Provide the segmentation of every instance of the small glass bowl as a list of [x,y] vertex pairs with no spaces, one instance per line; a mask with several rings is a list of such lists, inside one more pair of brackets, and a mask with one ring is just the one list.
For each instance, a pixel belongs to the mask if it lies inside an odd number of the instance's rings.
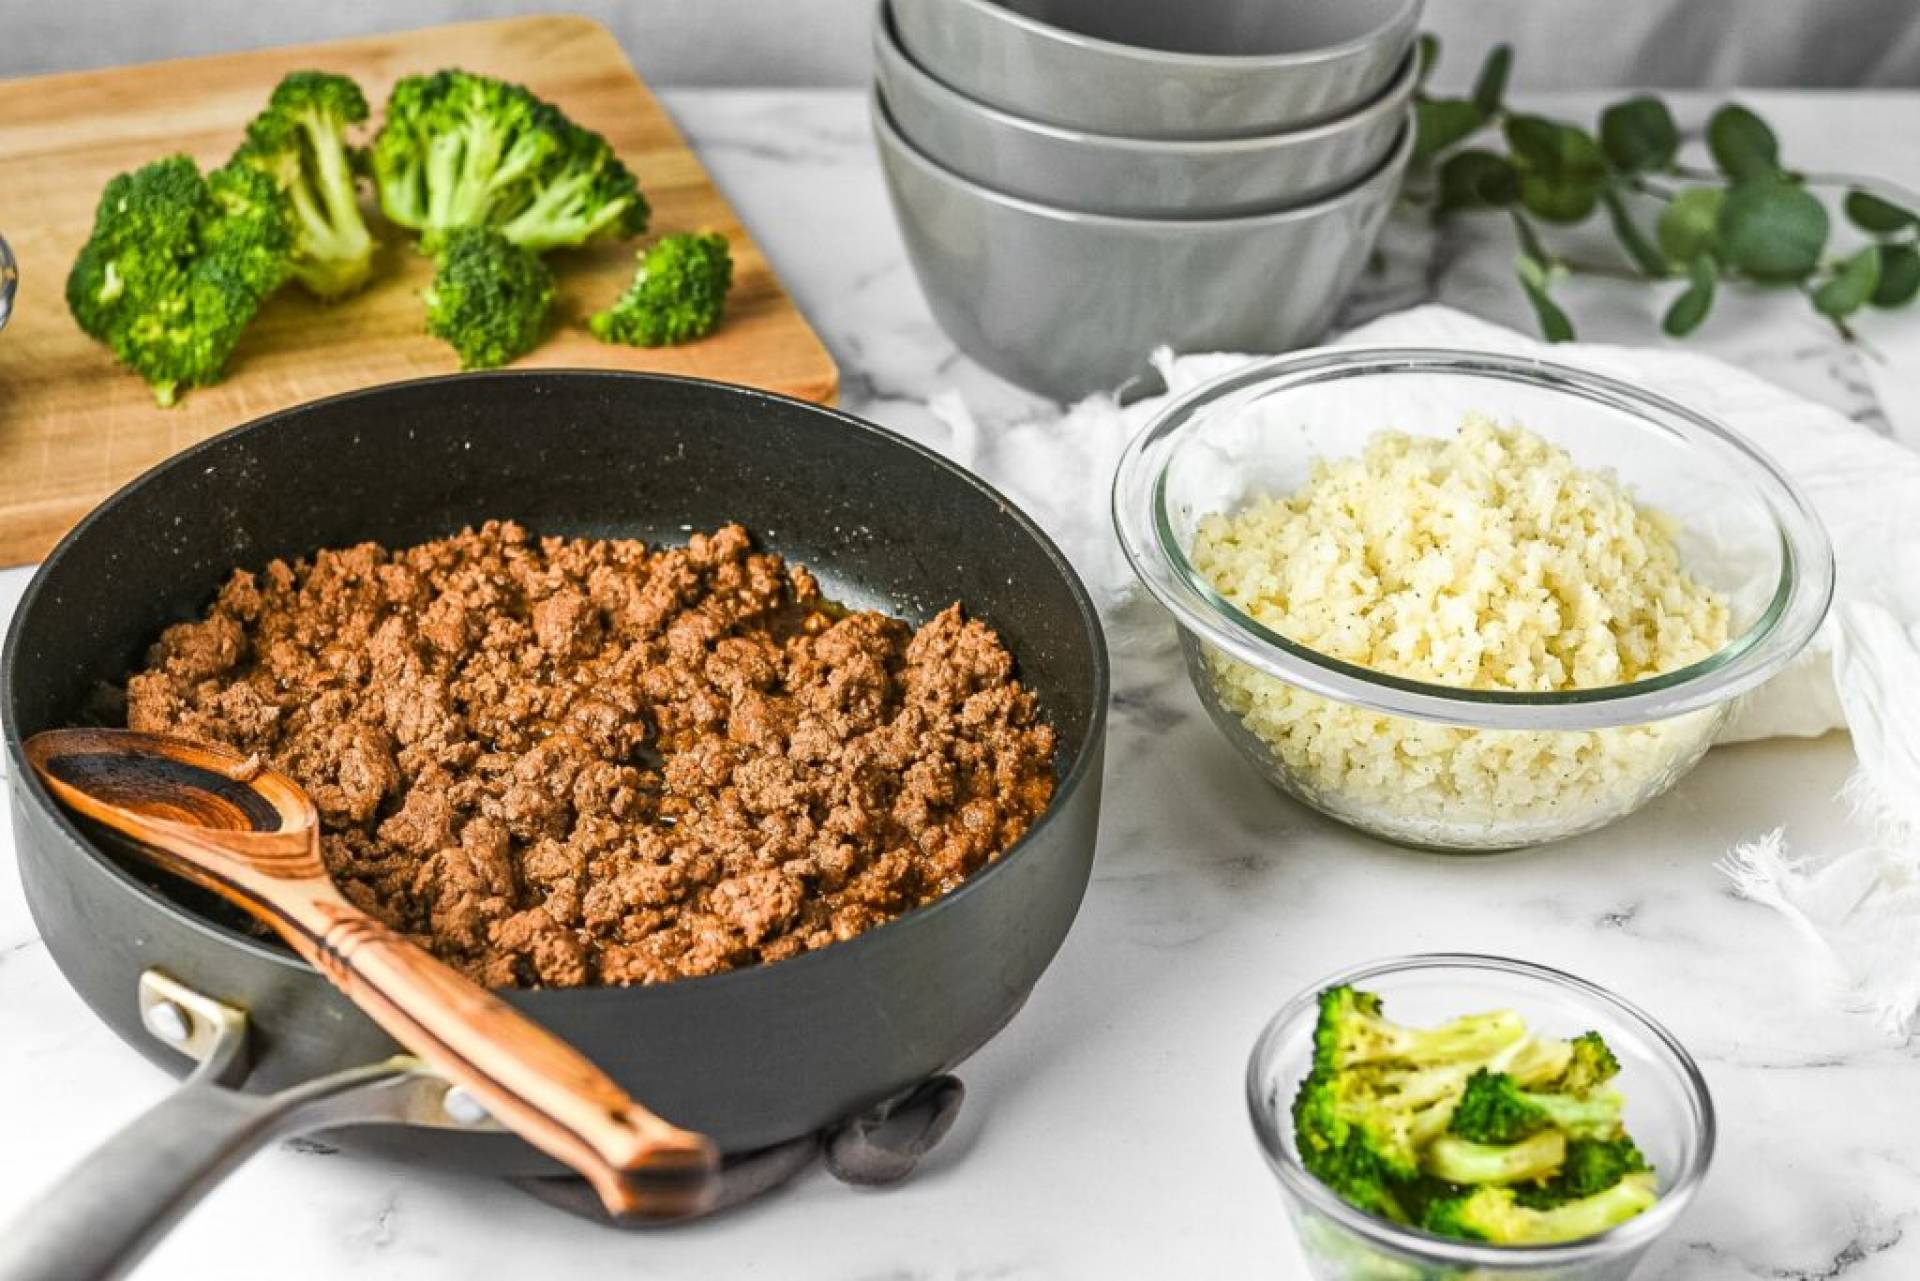
[[[1497,957],[1436,953],[1370,963],[1329,977],[1297,995],[1269,1022],[1253,1048],[1245,1083],[1251,1120],[1265,1158],[1280,1182],[1286,1205],[1316,1281],[1463,1281],[1467,1278],[1509,1281],[1618,1281],[1627,1277],[1649,1246],[1678,1220],[1707,1173],[1715,1144],[1715,1117],[1707,1086],[1694,1062],[1673,1036],[1642,1011],[1596,985],[1545,967]],[[1654,1168],[1660,1187],[1660,1201],[1640,1215],[1600,1235],[1562,1244],[1524,1247],[1493,1246],[1440,1237],[1373,1217],[1347,1204],[1305,1169],[1297,1152],[1290,1113],[1292,1099],[1310,1070],[1318,993],[1340,983],[1380,995],[1386,1017],[1408,1025],[1433,1025],[1470,1013],[1513,1008],[1539,1034],[1569,1037],[1591,1030],[1600,1032],[1622,1064],[1616,1084],[1626,1100],[1626,1126]]]
[[[1177,617],[1190,679],[1224,734],[1281,789],[1349,825],[1406,845],[1463,852],[1518,848],[1590,831],[1632,812],[1676,782],[1704,753],[1740,695],[1758,686],[1799,653],[1827,615],[1835,581],[1832,548],[1810,504],[1780,468],[1729,427],[1658,395],[1615,379],[1540,360],[1436,349],[1334,349],[1263,360],[1189,392],[1164,408],[1129,445],[1114,476],[1113,515],[1123,549],[1140,580]],[[1295,494],[1309,481],[1315,460],[1354,457],[1381,430],[1446,437],[1474,412],[1523,426],[1568,451],[1578,467],[1611,470],[1641,502],[1674,519],[1683,566],[1729,600],[1732,639],[1719,651],[1680,669],[1626,684],[1547,692],[1465,689],[1397,677],[1326,656],[1269,629],[1215,592],[1189,559],[1197,528],[1207,515],[1233,513],[1259,494]]]

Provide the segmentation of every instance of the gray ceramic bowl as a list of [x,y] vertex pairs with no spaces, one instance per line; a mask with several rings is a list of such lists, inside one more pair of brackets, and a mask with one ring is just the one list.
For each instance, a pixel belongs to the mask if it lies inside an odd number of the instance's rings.
[[872,112],[885,176],[912,263],[936,319],[960,347],[987,368],[1024,387],[1063,400],[1118,386],[1144,368],[1149,352],[1163,343],[1179,351],[1278,352],[1309,343],[1324,333],[1371,251],[1412,149],[1411,128],[1371,175],[1318,203],[1268,214],[1218,220],[1150,220],[1077,213],[1007,196],[966,180],[932,162],[906,142],[876,95]]
[[873,35],[877,81],[888,110],[907,141],[931,159],[963,177],[1011,195],[1078,211],[1151,218],[1231,217],[1306,204],[1344,188],[1384,161],[1404,126],[1416,75],[1416,60],[1410,52],[1389,88],[1357,111],[1318,126],[1245,139],[1142,140],[1076,131],[1030,121],[970,99],[940,82],[912,61],[899,45],[884,2],[877,8]]
[[1215,138],[1259,135],[1332,119],[1378,96],[1394,78],[1416,37],[1420,0],[892,0],[901,45],[926,71],[966,95],[1032,120],[1099,133],[1140,138]]

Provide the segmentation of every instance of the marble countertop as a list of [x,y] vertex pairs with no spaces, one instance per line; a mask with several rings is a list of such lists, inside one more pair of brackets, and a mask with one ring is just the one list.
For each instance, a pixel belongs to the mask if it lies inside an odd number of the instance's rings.
[[[1022,1015],[960,1071],[971,1091],[955,1130],[912,1181],[888,1192],[856,1192],[816,1170],[758,1204],[700,1225],[639,1235],[594,1229],[491,1182],[285,1146],[262,1154],[213,1194],[147,1260],[141,1278],[455,1278],[553,1275],[928,1281],[1305,1275],[1273,1183],[1254,1149],[1239,1090],[1245,1053],[1269,1012],[1328,970],[1382,955],[1421,950],[1492,950],[1568,969],[1629,995],[1665,1022],[1700,1058],[1721,1112],[1720,1154],[1702,1196],[1638,1274],[1650,1281],[1753,1279],[1892,1281],[1920,1274],[1920,1050],[1888,1044],[1865,1020],[1832,1012],[1802,979],[1802,946],[1777,916],[1734,897],[1711,863],[1735,841],[1782,823],[1811,841],[1847,821],[1836,794],[1853,761],[1844,736],[1719,748],[1671,794],[1608,831],[1530,854],[1463,860],[1401,852],[1348,832],[1274,795],[1209,726],[1180,673],[1162,659],[1120,659],[1099,860],[1078,924]],[[986,430],[1047,408],[964,360],[933,323],[903,258],[872,152],[860,94],[714,91],[667,95],[669,105],[840,360],[846,408],[938,445],[948,430],[924,408],[929,395],[955,388]],[[60,978],[24,909],[8,836],[0,834],[0,1222],[82,1153],[165,1094],[171,1083],[96,1022]],[[1920,444],[1920,314],[1867,317],[1868,355],[1839,343],[1797,298],[1727,297],[1696,343],[1888,432]],[[1783,135],[1785,152],[1920,187],[1916,95],[1750,94]],[[1403,226],[1389,238],[1388,271],[1364,286],[1351,319],[1430,298],[1530,329],[1497,228],[1432,236]],[[1587,339],[1654,341],[1655,305],[1631,287],[1595,283],[1564,295]],[[8,616],[28,575],[0,572],[0,621]],[[1542,107],[1590,116],[1595,99],[1567,96]]]

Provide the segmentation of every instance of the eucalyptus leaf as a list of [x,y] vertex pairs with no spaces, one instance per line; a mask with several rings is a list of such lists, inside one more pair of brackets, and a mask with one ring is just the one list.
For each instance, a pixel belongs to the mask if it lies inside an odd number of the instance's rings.
[[1517,172],[1507,158],[1495,152],[1483,149],[1465,149],[1448,156],[1438,168],[1439,211],[1447,212],[1458,209],[1480,209],[1509,207],[1519,199],[1519,180]]
[[1514,115],[1506,119],[1503,132],[1517,161],[1534,168],[1543,170],[1558,166],[1560,124],[1543,117],[1528,115]]
[[1844,210],[1849,220],[1856,226],[1871,233],[1886,234],[1898,232],[1911,225],[1920,224],[1920,216],[1900,206],[1864,190],[1854,189],[1847,194],[1844,203]]
[[1683,267],[1701,255],[1717,250],[1719,217],[1725,198],[1725,190],[1717,187],[1692,187],[1681,190],[1665,207],[1656,225],[1656,239],[1661,252],[1676,269]]
[[1715,112],[1709,121],[1707,133],[1709,150],[1721,171],[1737,182],[1773,175],[1779,172],[1777,139],[1769,126],[1751,111],[1736,104],[1728,104]]
[[1500,111],[1511,68],[1513,48],[1503,43],[1494,46],[1489,52],[1476,79],[1471,96],[1474,105],[1488,118]]
[[1566,223],[1579,221],[1592,214],[1607,176],[1606,158],[1597,141],[1582,129],[1536,116],[1512,116],[1506,120],[1504,131],[1521,174],[1520,202],[1533,214],[1548,221]]
[[1548,294],[1548,273],[1544,265],[1533,258],[1522,256],[1516,260],[1516,269],[1522,287],[1534,310],[1543,335],[1550,342],[1566,342],[1575,339],[1575,331],[1570,320]]
[[1629,256],[1644,274],[1654,278],[1663,278],[1670,274],[1666,261],[1635,222],[1623,196],[1617,189],[1610,187],[1604,191],[1603,199],[1616,235]]
[[1662,326],[1666,333],[1674,337],[1682,337],[1692,332],[1705,320],[1714,300],[1717,273],[1713,260],[1702,254],[1689,265],[1689,283],[1686,289],[1676,298],[1663,317]]
[[1520,187],[1521,202],[1528,211],[1547,221],[1564,224],[1579,222],[1590,216],[1597,204],[1600,192],[1600,184],[1552,180],[1532,175],[1522,175]]
[[1735,185],[1728,193],[1719,213],[1718,224],[1721,257],[1728,263],[1756,279],[1773,283],[1804,279],[1819,265],[1828,238],[1829,218],[1824,205],[1802,187],[1776,177],[1765,177]]
[[1415,108],[1416,143],[1414,152],[1416,159],[1429,159],[1480,130],[1487,122],[1486,118],[1472,102],[1462,99],[1434,99],[1417,102]]
[[1600,138],[1605,153],[1615,166],[1629,174],[1665,168],[1671,163],[1680,146],[1680,134],[1671,112],[1660,99],[1642,95],[1611,106],[1603,112],[1600,122]]
[[1879,247],[1869,245],[1844,260],[1830,277],[1813,292],[1812,299],[1815,309],[1827,316],[1838,318],[1852,314],[1867,304],[1877,288],[1881,268]]
[[1911,245],[1882,246],[1879,282],[1870,301],[1876,307],[1889,308],[1902,306],[1911,301],[1920,291],[1920,250]]

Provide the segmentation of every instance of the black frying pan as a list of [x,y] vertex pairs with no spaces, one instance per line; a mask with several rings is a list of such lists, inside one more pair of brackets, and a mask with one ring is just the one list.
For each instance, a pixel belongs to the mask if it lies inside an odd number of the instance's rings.
[[[1109,671],[1097,615],[1068,562],[1031,521],[981,481],[900,437],[841,413],[739,387],[630,373],[542,372],[461,376],[388,386],[301,406],[241,427],[174,457],[100,505],[50,555],[19,604],[0,665],[12,817],[27,900],[51,953],[80,996],[128,1042],[178,1075],[195,1062],[160,1039],[141,1012],[165,983],[244,1012],[249,1062],[202,1065],[256,1095],[329,1079],[266,1104],[212,1106],[196,1086],[169,1120],[165,1108],[140,1122],[166,1150],[121,1146],[115,1186],[78,1189],[98,1205],[38,1213],[50,1241],[97,1240],[103,1268],[192,1204],[193,1190],[276,1132],[357,1115],[337,1099],[386,1091],[360,1113],[404,1122],[347,1130],[348,1142],[459,1169],[508,1176],[554,1175],[559,1168],[509,1133],[477,1131],[407,1089],[405,1065],[369,1070],[397,1048],[317,974],[191,889],[163,880],[55,806],[22,757],[24,736],[102,716],[103,691],[126,677],[165,625],[200,614],[231,569],[366,539],[406,545],[491,518],[516,518],[538,532],[680,541],[687,531],[739,520],[771,548],[812,567],[832,597],[922,620],[957,599],[1000,631],[1059,734],[1058,787],[1051,809],[1015,849],[946,898],[856,939],[782,963],[655,987],[506,992],[510,1001],[572,1042],[654,1111],[738,1154],[784,1145],[885,1100],[967,1058],[1013,1016],[1061,943],[1085,891],[1095,844]],[[23,1276],[19,1243],[0,1247],[0,1277]],[[112,1203],[123,1222],[111,1229],[74,1217]],[[209,1019],[189,1017],[205,1059]]]

